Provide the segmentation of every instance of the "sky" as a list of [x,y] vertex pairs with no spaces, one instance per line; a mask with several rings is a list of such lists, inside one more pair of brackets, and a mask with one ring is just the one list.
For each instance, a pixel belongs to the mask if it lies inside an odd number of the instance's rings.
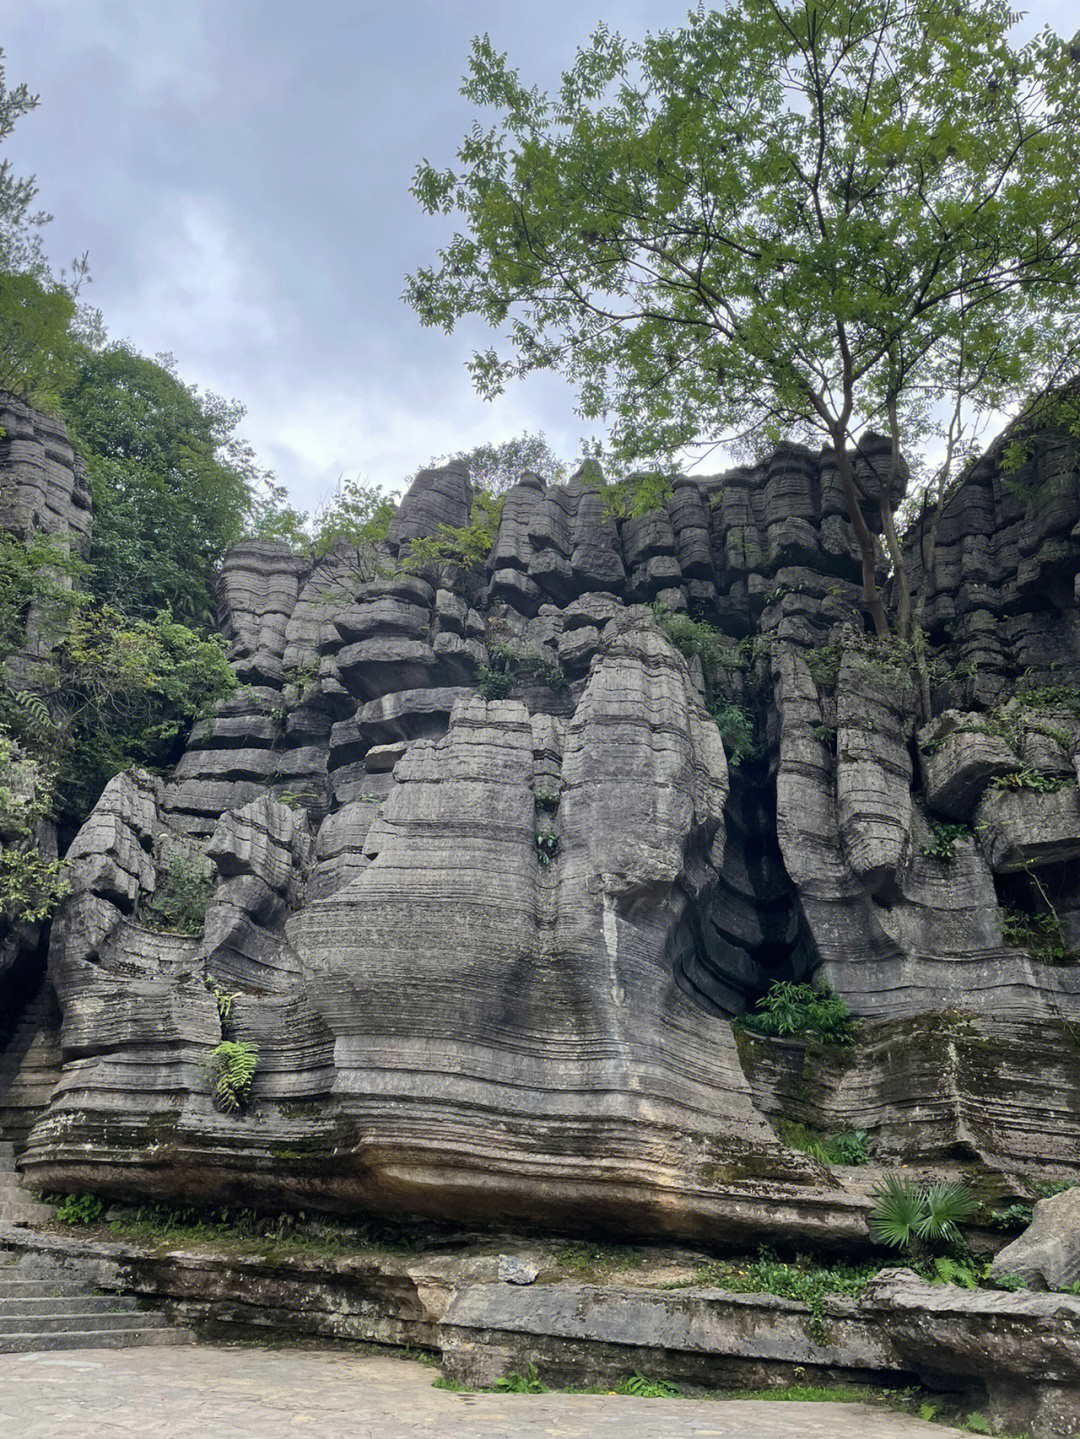
[[[109,334],[148,354],[171,353],[184,380],[246,405],[242,434],[303,509],[321,503],[342,476],[360,476],[393,492],[430,457],[540,429],[560,456],[573,460],[587,432],[574,414],[574,391],[555,376],[531,377],[491,403],[474,396],[464,361],[490,334],[476,321],[451,335],[424,329],[401,299],[405,274],[432,260],[449,223],[427,217],[407,191],[420,159],[447,165],[476,112],[458,93],[472,36],[486,31],[530,82],[551,86],[600,19],[630,37],[680,23],[689,4],[639,0],[547,0],[306,0],[2,0],[0,34],[8,86],[24,81],[41,99],[4,148],[17,174],[36,174],[40,205],[55,217],[44,236],[55,269],[88,250],[93,280],[84,296],[102,312]],[[1043,0],[1030,6],[1025,31],[1047,22],[1065,34],[1076,28],[1072,0]]]

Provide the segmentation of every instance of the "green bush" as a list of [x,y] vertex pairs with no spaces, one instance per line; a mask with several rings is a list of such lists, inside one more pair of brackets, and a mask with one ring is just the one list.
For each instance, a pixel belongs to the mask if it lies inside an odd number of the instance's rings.
[[1038,962],[1053,965],[1069,965],[1075,963],[1077,958],[1067,946],[1060,918],[1056,913],[1042,912],[1034,914],[1014,909],[1008,909],[1001,918],[1002,936],[1005,942],[1026,949],[1031,957]]
[[867,1131],[860,1129],[824,1134],[808,1126],[794,1122],[781,1120],[776,1127],[785,1145],[802,1150],[823,1163],[844,1166],[856,1166],[866,1164],[869,1158],[866,1147]]
[[827,988],[817,990],[809,984],[790,981],[774,981],[767,994],[758,1000],[754,1012],[739,1016],[735,1023],[753,1033],[771,1037],[806,1034],[832,1045],[846,1045],[852,1042],[856,1022],[845,1002]]
[[211,862],[201,856],[193,856],[177,851],[169,857],[167,873],[144,908],[143,918],[151,927],[192,936],[202,935],[204,929],[206,908],[216,883],[216,872]]
[[923,856],[934,859],[942,863],[949,863],[954,859],[956,842],[970,836],[971,832],[967,825],[959,824],[949,824],[930,819],[931,838],[928,844],[922,847]]
[[729,767],[733,769],[738,767],[744,759],[752,757],[758,752],[755,736],[753,717],[744,709],[721,696],[716,697],[710,706],[710,713],[720,733]]
[[684,613],[670,611],[657,603],[652,607],[658,622],[676,647],[688,661],[696,656],[700,659],[706,677],[723,666],[731,664],[731,651],[723,645],[719,630],[704,621],[696,620]]
[[541,865],[546,867],[557,854],[559,849],[559,836],[553,832],[547,831],[538,831],[535,836],[535,841],[538,859]]
[[106,1205],[105,1199],[93,1194],[68,1194],[59,1202],[56,1212],[57,1221],[70,1225],[82,1225],[96,1222],[104,1212]]

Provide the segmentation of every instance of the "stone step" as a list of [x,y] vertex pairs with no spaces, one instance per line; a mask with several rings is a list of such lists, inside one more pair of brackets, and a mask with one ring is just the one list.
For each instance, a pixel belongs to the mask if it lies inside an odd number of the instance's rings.
[[34,1316],[21,1315],[7,1316],[0,1312],[0,1339],[13,1334],[47,1334],[142,1330],[167,1328],[164,1316],[151,1312],[104,1312],[73,1314],[64,1309],[57,1310]]
[[182,1329],[165,1327],[154,1329],[136,1328],[42,1334],[24,1332],[0,1336],[0,1353],[12,1353],[82,1349],[122,1348],[137,1346],[176,1346],[194,1343],[191,1333]]
[[8,1279],[0,1277],[0,1309],[7,1298],[37,1297],[57,1298],[63,1296],[85,1294],[89,1286],[67,1279],[32,1277]]
[[58,1297],[54,1296],[27,1296],[9,1297],[0,1301],[0,1317],[48,1315],[62,1309],[65,1314],[124,1313],[140,1313],[136,1299],[129,1296],[96,1294],[79,1294]]

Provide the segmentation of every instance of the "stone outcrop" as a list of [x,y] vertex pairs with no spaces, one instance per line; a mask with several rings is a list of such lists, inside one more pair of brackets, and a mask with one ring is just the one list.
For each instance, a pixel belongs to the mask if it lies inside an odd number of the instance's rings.
[[[37,537],[46,539],[60,556],[84,554],[91,524],[91,499],[81,458],[74,452],[62,423],[39,412],[11,393],[0,392],[0,531],[25,542]],[[30,924],[13,925],[0,913],[0,1035],[6,1031],[17,1007],[6,995],[25,997],[39,982],[34,963],[41,938],[41,926]],[[34,692],[39,686],[41,669],[47,662],[54,638],[38,603],[31,603],[23,619],[21,647],[4,659],[4,683],[16,693]],[[37,819],[29,836],[14,833],[10,825],[11,812],[0,798],[0,846],[34,847],[44,858],[55,858],[58,849],[55,827],[45,816]],[[15,751],[11,764],[0,768],[0,791],[14,792],[16,805],[41,783],[32,761]],[[71,578],[61,569],[53,572],[52,579],[61,590],[70,588]]]
[[[910,652],[869,638],[855,545],[831,453],[788,444],[757,466],[675,482],[661,509],[620,520],[586,471],[552,487],[528,474],[507,494],[487,560],[470,571],[402,567],[410,542],[468,521],[472,490],[460,466],[421,472],[399,506],[385,542],[364,554],[341,543],[316,562],[268,541],[241,544],[221,568],[221,627],[243,687],[197,725],[173,774],[116,779],[71,848],[74,892],[55,921],[48,965],[63,1012],[61,1081],[28,1133],[20,1162],[35,1187],[394,1212],[736,1240],[762,1234],[841,1245],[866,1239],[866,1196],[776,1136],[779,1120],[863,1130],[882,1161],[970,1163],[1016,1178],[1080,1177],[1080,966],[1069,961],[1080,944],[1080,610],[1080,495],[1072,452],[1045,434],[1009,486],[993,452],[949,496],[931,562],[926,524],[911,539],[912,577],[927,581],[931,714],[923,714]],[[850,1049],[750,1037],[731,1022],[782,979],[828,982],[862,1023]],[[229,1036],[259,1046],[253,1110],[236,1118],[214,1110],[204,1069],[223,1032],[214,991],[231,996]],[[175,852],[214,867],[202,935],[166,933],[145,922]],[[881,444],[871,440],[856,458],[868,524],[877,529]],[[709,668],[682,638],[671,616],[711,626]]]
[[1004,1248],[994,1258],[992,1269],[995,1276],[1018,1275],[1033,1289],[1067,1290],[1080,1284],[1080,1187],[1075,1187],[1042,1199],[1035,1204],[1031,1223],[1022,1235]]

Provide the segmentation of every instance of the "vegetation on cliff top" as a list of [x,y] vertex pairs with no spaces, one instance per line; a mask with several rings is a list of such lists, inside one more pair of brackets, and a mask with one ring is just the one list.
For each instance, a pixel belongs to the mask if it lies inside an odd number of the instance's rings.
[[[472,378],[485,397],[534,370],[557,370],[576,384],[584,416],[613,419],[616,446],[627,457],[671,454],[687,444],[775,441],[793,433],[815,434],[834,447],[846,507],[862,555],[865,598],[880,635],[890,628],[876,581],[872,516],[860,506],[859,486],[880,510],[895,578],[900,636],[909,639],[916,621],[893,515],[907,479],[899,451],[943,447],[950,464],[982,415],[1019,400],[1074,361],[1080,302],[1080,214],[1073,181],[1080,164],[1080,71],[1071,46],[1047,29],[1018,49],[1009,38],[1017,17],[1002,0],[956,5],[939,0],[746,0],[738,6],[692,11],[684,25],[630,43],[601,24],[550,95],[525,82],[484,35],[474,41],[462,94],[489,113],[463,140],[453,166],[419,165],[412,192],[429,214],[458,216],[463,229],[407,282],[406,297],[424,324],[448,330],[475,314],[500,332],[500,341],[472,355]],[[882,473],[850,452],[872,426],[888,431],[891,451]]]

